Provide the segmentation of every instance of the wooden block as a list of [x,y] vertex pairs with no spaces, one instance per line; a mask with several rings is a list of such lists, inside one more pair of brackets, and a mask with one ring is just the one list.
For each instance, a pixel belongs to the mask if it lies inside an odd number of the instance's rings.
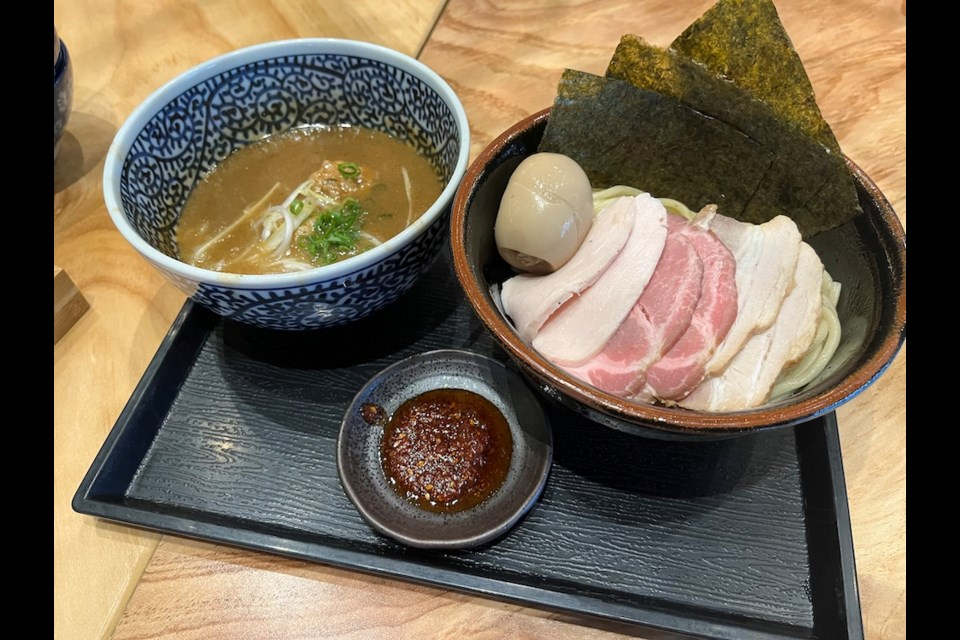
[[62,268],[54,265],[54,345],[86,311],[89,307],[88,303],[67,274]]

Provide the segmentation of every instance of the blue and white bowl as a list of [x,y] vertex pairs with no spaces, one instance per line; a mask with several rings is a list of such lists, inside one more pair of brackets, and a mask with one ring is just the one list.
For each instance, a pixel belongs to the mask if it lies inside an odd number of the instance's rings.
[[73,66],[67,48],[57,34],[56,28],[54,27],[54,151],[54,161],[58,156],[60,142],[71,112],[73,93]]
[[[133,247],[193,300],[223,316],[245,324],[274,329],[308,329],[343,325],[378,311],[408,291],[433,262],[448,237],[450,203],[469,162],[469,125],[460,100],[440,76],[413,58],[375,44],[336,39],[300,39],[261,44],[226,54],[189,70],[156,91],[135,110],[119,130],[106,158],[103,182],[104,199],[114,224]],[[446,182],[440,195],[422,217],[397,236],[372,249],[338,263],[303,272],[269,275],[246,275],[222,273],[189,265],[176,258],[175,228],[184,204],[197,181],[233,151],[265,136],[309,124],[348,124],[375,128],[412,143],[434,166]]]

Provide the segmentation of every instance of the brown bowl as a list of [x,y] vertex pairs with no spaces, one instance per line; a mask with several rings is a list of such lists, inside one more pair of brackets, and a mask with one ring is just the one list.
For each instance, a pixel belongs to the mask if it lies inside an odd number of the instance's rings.
[[637,403],[606,393],[556,367],[521,340],[493,298],[497,286],[513,273],[496,251],[493,229],[501,197],[514,168],[527,156],[537,151],[551,110],[545,109],[518,122],[490,143],[469,168],[454,198],[451,223],[451,240],[455,272],[470,303],[487,329],[543,394],[601,424],[647,437],[675,439],[728,437],[798,424],[834,410],[873,383],[893,360],[906,337],[906,233],[887,199],[858,166],[847,158],[858,192],[863,213],[848,223],[809,239],[832,277],[843,285],[837,311],[842,325],[842,340],[829,368],[804,389],[781,401],[744,411],[716,413]]

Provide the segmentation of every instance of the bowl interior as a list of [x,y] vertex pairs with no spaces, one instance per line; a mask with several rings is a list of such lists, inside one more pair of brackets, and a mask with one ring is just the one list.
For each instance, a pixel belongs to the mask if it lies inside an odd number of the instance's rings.
[[142,126],[126,149],[122,149],[123,162],[118,181],[124,216],[144,240],[167,256],[176,259],[175,225],[186,200],[198,180],[236,149],[269,135],[306,125],[354,125],[380,130],[410,143],[433,165],[446,184],[455,173],[461,151],[457,117],[445,100],[428,82],[399,65],[358,54],[312,52],[305,45],[304,52],[242,62],[175,92]]
[[829,367],[805,389],[786,399],[751,410],[719,414],[633,403],[603,392],[553,366],[519,338],[501,312],[498,296],[499,284],[514,273],[496,251],[493,230],[501,196],[515,167],[538,148],[549,114],[549,108],[518,123],[490,145],[470,169],[454,203],[452,224],[454,257],[458,278],[478,315],[497,340],[545,394],[606,425],[652,437],[694,436],[723,437],[794,424],[828,412],[851,398],[877,378],[895,356],[905,336],[905,234],[888,201],[856,165],[847,160],[857,186],[863,213],[847,224],[809,239],[831,276],[843,285],[837,311],[842,325],[842,341]]

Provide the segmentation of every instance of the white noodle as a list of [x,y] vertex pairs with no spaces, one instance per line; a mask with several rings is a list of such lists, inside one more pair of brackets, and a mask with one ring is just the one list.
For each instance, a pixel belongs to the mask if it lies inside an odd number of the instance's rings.
[[289,231],[285,233],[283,242],[274,252],[274,259],[278,259],[287,253],[291,246],[293,235],[308,218],[315,212],[315,206],[309,206],[305,203],[301,212],[297,215],[292,217],[290,222]]
[[413,216],[412,188],[408,173],[405,167],[402,166],[401,168],[407,200],[408,206],[408,214],[406,224],[409,227],[412,222]]
[[[607,206],[614,200],[621,197],[633,197],[646,192],[644,192],[636,188],[623,185],[618,185],[604,189],[593,191],[594,213],[598,213]],[[657,198],[670,213],[674,213],[680,215],[688,220],[692,220],[697,215],[683,203],[677,200],[669,198]]]
[[283,240],[273,253],[273,258],[278,259],[283,256],[289,247],[292,240],[294,229],[293,217],[288,208],[283,208],[284,224]]
[[289,210],[290,206],[297,197],[305,189],[311,184],[311,180],[308,179],[295,188],[284,201],[280,206],[284,208]]
[[278,261],[279,265],[284,267],[287,271],[293,270],[302,271],[316,268],[316,265],[309,264],[292,258],[287,258],[282,260]]
[[280,244],[282,240],[284,232],[287,227],[287,220],[290,215],[288,210],[277,206],[272,208],[268,211],[269,217],[265,217],[264,224],[265,230],[268,229],[269,233],[263,241],[260,248],[261,253],[266,253],[275,250]]
[[195,250],[190,261],[195,263],[202,258],[208,249],[222,240],[247,219],[264,203],[267,202],[274,192],[280,187],[280,183],[276,183],[261,200],[245,209],[242,215],[236,220],[212,238],[203,244]]
[[260,238],[261,242],[265,241],[277,230],[282,219],[282,215],[272,207],[266,211],[262,220],[261,221],[261,229]]
[[365,239],[373,246],[378,246],[383,243],[379,239],[365,231],[361,231],[361,237]]
[[670,198],[658,198],[669,212],[677,214],[689,220],[693,220],[696,217],[697,213],[688,208],[684,203]]
[[615,199],[625,196],[635,196],[645,192],[635,188],[623,185],[617,185],[606,189],[593,191],[594,213],[596,214],[608,205]]

